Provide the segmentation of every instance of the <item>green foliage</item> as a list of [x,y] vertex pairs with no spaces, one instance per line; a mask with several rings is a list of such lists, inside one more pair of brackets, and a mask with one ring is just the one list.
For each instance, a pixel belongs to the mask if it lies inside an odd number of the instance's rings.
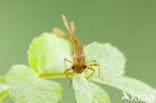
[[[114,48],[111,44],[107,43],[99,43],[95,42],[90,44],[86,46],[85,47],[85,51],[86,59],[89,60],[96,60],[99,65],[100,63],[101,71],[101,76],[104,76],[109,74],[114,75],[123,75],[124,73],[125,62],[126,62],[124,55],[115,47]],[[97,76],[97,72],[96,71],[96,76]],[[99,70],[95,70],[97,71]]]
[[82,73],[81,75],[75,74],[73,78],[73,88],[75,89],[75,93],[76,97],[78,103],[92,103],[92,98],[93,100],[92,96],[92,93],[89,82],[84,76]]
[[60,72],[64,72],[65,69],[64,66],[63,58],[71,58],[71,46],[69,41],[52,34],[48,33],[44,33],[39,37],[34,39],[31,44],[28,51],[28,56],[31,69],[32,68],[38,73],[44,73],[49,72],[47,73]]
[[73,88],[75,89],[75,93],[76,97],[78,103],[110,103],[110,101],[109,97],[105,91],[101,88],[93,83],[88,81],[85,77],[84,73],[80,74],[82,75],[78,74],[75,74],[73,78]]
[[[97,72],[96,73],[92,78],[95,82],[103,83],[104,84],[109,85],[116,88],[126,92],[130,94],[132,92],[135,94],[151,94],[155,96],[156,98],[156,90],[151,87],[145,83],[142,82],[138,80],[135,80],[135,79],[123,76],[124,73],[125,59],[122,53],[116,48],[107,43],[108,44],[106,44],[93,43],[85,47],[86,56],[88,60],[92,60],[94,58],[96,59],[99,64],[100,64],[101,68],[100,75],[101,73],[101,78],[99,79],[97,75],[99,73]],[[96,70],[97,71],[98,71],[97,68],[95,68]],[[145,100],[143,100],[146,102],[149,102]]]
[[[131,93],[136,94],[135,98],[136,97],[140,99],[140,94],[142,96],[148,94],[146,95],[150,95],[150,97],[146,99],[147,98],[142,98],[144,99],[143,101],[151,103],[156,103],[153,101],[149,102],[150,100],[148,99],[156,98],[156,90],[151,87],[145,83],[144,83],[140,81],[129,77],[119,76],[106,76],[104,80],[96,78],[95,77],[94,81],[108,85],[109,85],[116,88],[128,93],[131,94]],[[139,95],[137,95],[138,93]]]
[[93,83],[90,84],[91,87],[93,100],[92,103],[111,103],[110,99],[106,91],[100,87],[96,85]]
[[0,76],[0,83],[5,83],[6,81],[6,76]]
[[[47,77],[51,78],[56,77],[65,77],[64,70],[66,69],[64,66],[64,58],[71,59],[72,55],[71,49],[71,45],[69,41],[63,38],[59,37],[54,34],[50,33],[45,33],[40,36],[34,39],[31,44],[28,51],[28,55],[30,67],[22,65],[14,65],[11,69],[6,76],[0,78],[0,100],[9,93],[10,97],[17,103],[57,103],[58,100],[61,100],[63,90],[61,86],[57,83],[50,80],[43,79]],[[75,95],[76,97],[77,103],[111,103],[110,99],[108,95],[105,90],[92,82],[93,81],[108,85],[116,88],[126,92],[130,94],[131,91],[135,92],[146,93],[151,93],[156,97],[156,90],[144,83],[138,80],[132,79],[133,78],[123,76],[124,72],[125,72],[124,68],[125,66],[126,60],[123,54],[115,47],[110,44],[106,43],[97,43],[95,42],[85,46],[85,55],[87,60],[97,60],[97,62],[100,66],[101,70],[100,71],[101,78],[98,78],[98,71],[97,67],[94,68],[96,71],[89,81],[84,77],[92,72],[78,74],[74,73],[73,75],[71,72],[70,76],[73,76],[73,87],[75,91]]]
[[8,93],[9,92],[9,88],[7,84],[5,84],[5,77],[0,77],[0,98],[1,98],[5,97]]
[[61,86],[57,83],[52,81],[45,80],[37,77],[37,75],[35,75],[34,71],[28,67],[23,65],[16,65],[11,68],[11,69],[7,74],[7,82],[10,88],[10,94],[12,98],[17,102],[15,103],[55,103],[59,100],[61,99],[61,95],[63,90]]

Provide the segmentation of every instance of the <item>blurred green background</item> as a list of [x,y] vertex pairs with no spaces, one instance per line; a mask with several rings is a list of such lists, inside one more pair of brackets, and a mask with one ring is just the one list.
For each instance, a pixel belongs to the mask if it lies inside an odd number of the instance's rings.
[[[28,65],[27,50],[33,38],[37,36],[46,31],[51,32],[53,27],[59,27],[65,29],[61,17],[62,14],[65,14],[69,20],[75,21],[76,25],[76,35],[80,40],[83,44],[88,44],[94,41],[103,42],[108,42],[119,48],[125,55],[127,59],[126,71],[125,75],[135,78],[147,83],[156,89],[156,74],[156,46],[156,1],[154,0],[4,0],[0,0],[0,75],[5,74],[10,68],[14,64],[24,64]],[[60,103],[76,103],[74,95],[73,89],[69,87],[69,82],[65,79],[55,79],[62,84],[64,88],[63,99]],[[122,92],[116,89],[106,86],[98,84],[102,87],[107,91],[110,96],[113,103],[131,103],[127,101],[121,101],[120,99],[122,96]]]

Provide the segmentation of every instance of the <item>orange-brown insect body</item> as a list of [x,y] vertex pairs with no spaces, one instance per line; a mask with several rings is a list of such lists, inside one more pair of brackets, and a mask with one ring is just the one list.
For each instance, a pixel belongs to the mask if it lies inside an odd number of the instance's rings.
[[84,53],[84,49],[83,44],[80,44],[80,43],[76,37],[72,34],[71,35],[70,33],[69,38],[71,41],[73,45],[74,54],[73,57],[72,70],[76,71],[75,72],[80,74],[81,73],[85,70],[83,69],[86,69],[86,65]]
[[[55,33],[58,35],[69,38],[71,41],[73,45],[73,49],[74,53],[73,57],[73,61],[71,61],[65,58],[64,60],[70,63],[72,63],[72,66],[71,67],[66,69],[65,72],[64,72],[67,77],[70,81],[71,82],[73,81],[68,77],[68,73],[71,69],[72,70],[77,73],[80,74],[83,72],[84,72],[85,69],[91,70],[94,72],[90,74],[87,78],[87,79],[91,77],[95,72],[95,70],[89,66],[98,66],[99,68],[99,65],[97,64],[90,64],[88,65],[85,59],[84,51],[84,47],[74,35],[74,31],[75,27],[74,26],[74,22],[71,22],[71,28],[69,27],[68,22],[63,14],[62,18],[63,16],[63,19],[65,26],[69,33],[70,34],[67,34],[61,30],[57,28],[54,28],[53,31]],[[93,61],[88,61],[88,63],[96,62],[96,60],[91,60]],[[99,69],[100,72],[100,67]]]
[[88,68],[86,67],[86,63],[84,53],[84,49],[82,44],[75,44],[74,47],[74,52],[73,61],[72,68],[75,72],[80,74],[81,73],[85,70],[84,69]]

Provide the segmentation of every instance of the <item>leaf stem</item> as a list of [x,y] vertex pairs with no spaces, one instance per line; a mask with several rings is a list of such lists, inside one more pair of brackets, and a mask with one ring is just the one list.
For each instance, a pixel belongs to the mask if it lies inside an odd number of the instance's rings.
[[4,97],[9,93],[9,89],[6,90],[0,94],[0,99]]
[[[37,75],[41,78],[56,78],[65,77],[67,76],[63,73],[45,73]],[[68,76],[73,76],[73,73],[68,73]]]

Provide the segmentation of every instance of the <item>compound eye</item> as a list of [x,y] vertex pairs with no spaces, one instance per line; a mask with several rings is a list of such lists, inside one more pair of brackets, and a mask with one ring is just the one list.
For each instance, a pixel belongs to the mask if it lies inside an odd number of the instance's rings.
[[72,66],[73,71],[76,67],[77,66]]
[[84,65],[82,66],[84,70],[85,69],[87,68],[87,65]]

